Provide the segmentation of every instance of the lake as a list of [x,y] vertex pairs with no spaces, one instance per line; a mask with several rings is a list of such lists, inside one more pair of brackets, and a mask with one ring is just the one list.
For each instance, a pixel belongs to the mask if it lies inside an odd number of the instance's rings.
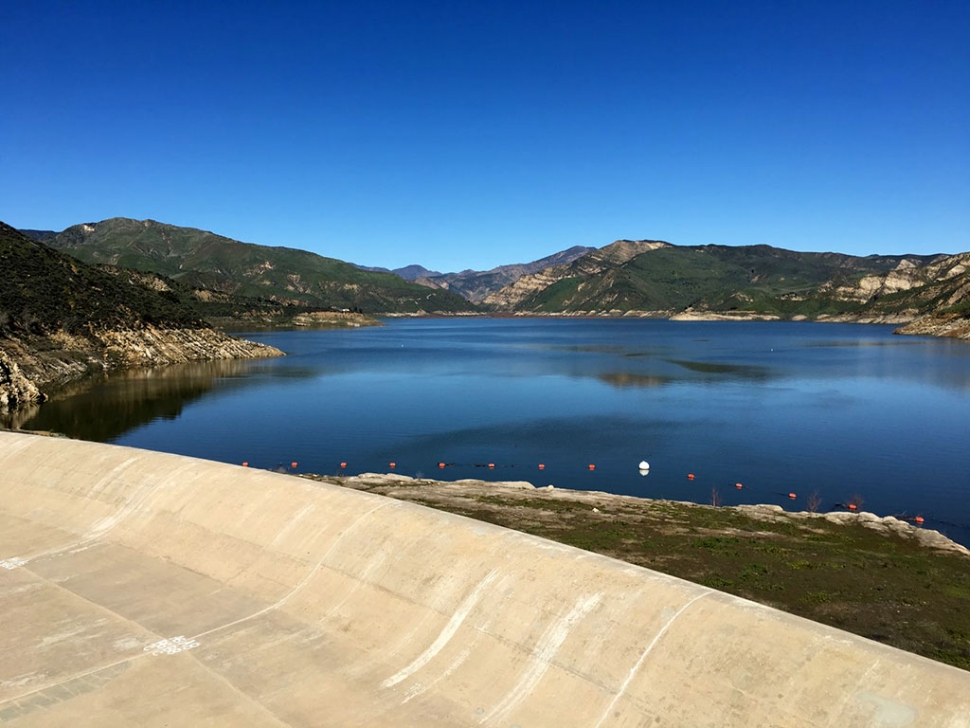
[[[60,431],[79,437],[259,467],[322,473],[388,472],[445,479],[526,480],[535,484],[709,503],[772,503],[803,511],[814,494],[822,510],[838,509],[854,499],[876,514],[916,517],[965,545],[970,543],[970,344],[954,340],[893,336],[892,327],[778,322],[671,322],[652,319],[391,319],[382,327],[341,331],[258,332],[245,335],[289,352],[281,359],[191,365],[118,373],[94,388],[43,406],[22,427]],[[642,459],[651,464],[647,476],[637,472]]]

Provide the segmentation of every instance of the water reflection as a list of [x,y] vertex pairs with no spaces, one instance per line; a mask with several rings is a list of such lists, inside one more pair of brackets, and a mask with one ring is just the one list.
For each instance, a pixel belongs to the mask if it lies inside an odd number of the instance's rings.
[[110,441],[139,426],[157,420],[175,420],[182,414],[185,407],[212,390],[219,381],[247,382],[259,369],[253,362],[229,360],[120,371],[55,390],[49,403],[16,412],[5,425],[11,428],[58,432],[76,438],[95,441]]
[[766,367],[701,361],[691,361],[670,359],[669,362],[692,372],[729,377],[758,380],[765,380],[769,378],[769,371]]
[[636,388],[659,387],[665,386],[677,380],[673,377],[644,374],[632,372],[608,372],[599,374],[598,373],[597,378],[602,381],[615,387],[624,388]]

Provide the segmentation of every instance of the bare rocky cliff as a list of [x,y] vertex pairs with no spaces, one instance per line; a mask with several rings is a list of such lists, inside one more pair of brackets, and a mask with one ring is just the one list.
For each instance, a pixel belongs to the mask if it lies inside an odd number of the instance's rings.
[[898,329],[895,333],[910,335],[922,335],[961,339],[970,341],[970,317],[960,316],[953,314],[935,314],[920,318]]
[[209,329],[156,329],[150,327],[132,331],[108,331],[98,334],[97,338],[104,347],[104,358],[113,365],[127,367],[155,366],[200,361],[247,358],[264,358],[280,356],[284,353],[273,347],[232,337],[220,332]]
[[[877,300],[888,295],[911,291],[925,286],[942,285],[952,282],[956,282],[970,270],[970,252],[954,255],[943,255],[924,265],[919,265],[908,259],[902,260],[894,269],[883,275],[868,275],[863,277],[854,285],[839,285],[832,283],[823,286],[821,290],[829,290],[840,299],[867,302]],[[950,300],[940,302],[946,306],[952,306],[968,298],[970,294],[970,281],[963,281],[963,285],[949,295]]]
[[124,330],[111,329],[84,335],[72,334],[62,331],[47,336],[13,337],[0,338],[0,411],[10,411],[29,404],[44,401],[47,396],[42,390],[53,389],[92,374],[126,368],[157,366],[202,361],[263,358],[282,356],[283,352],[273,347],[232,337],[213,329],[163,328],[148,326],[140,329]]
[[400,269],[393,272],[429,288],[450,290],[477,304],[482,303],[488,296],[526,276],[557,266],[564,266],[589,253],[594,252],[594,248],[582,246],[574,246],[570,248],[528,263],[505,265],[485,271],[465,270],[458,273],[435,273],[418,266],[410,266],[406,269]]
[[0,412],[8,411],[34,403],[42,402],[46,397],[40,391],[34,382],[27,378],[20,370],[19,366],[7,356],[3,349],[0,349]]
[[531,296],[568,277],[575,276],[592,276],[614,266],[624,263],[645,252],[663,247],[669,247],[669,243],[661,241],[645,240],[636,241],[620,240],[602,248],[594,250],[568,263],[552,266],[531,274],[522,276],[512,283],[486,297],[483,302],[488,307],[500,310],[512,310]]
[[536,293],[545,289],[568,276],[569,266],[563,266],[555,266],[533,274],[523,276],[511,284],[487,296],[483,302],[486,306],[499,310],[508,311],[514,310],[521,303]]

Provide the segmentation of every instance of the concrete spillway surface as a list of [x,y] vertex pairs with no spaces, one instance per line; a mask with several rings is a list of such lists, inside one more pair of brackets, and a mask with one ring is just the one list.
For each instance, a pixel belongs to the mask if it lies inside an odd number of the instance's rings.
[[176,456],[74,441],[0,432],[0,723],[21,726],[615,726],[970,726],[970,674],[671,577],[501,528],[384,498],[283,475]]

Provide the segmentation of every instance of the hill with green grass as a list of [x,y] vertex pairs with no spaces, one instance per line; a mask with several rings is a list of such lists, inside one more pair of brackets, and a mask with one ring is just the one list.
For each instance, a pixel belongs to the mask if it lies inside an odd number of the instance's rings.
[[114,218],[102,222],[76,225],[53,236],[47,241],[51,246],[87,263],[112,265],[164,275],[190,288],[208,289],[238,296],[270,300],[276,303],[339,309],[351,309],[366,313],[451,313],[472,311],[475,307],[462,297],[445,290],[432,290],[388,273],[363,270],[348,263],[301,250],[244,243],[206,231],[164,224],[155,221]]
[[523,277],[485,300],[492,309],[536,313],[650,313],[665,316],[743,315],[785,319],[851,317],[907,320],[945,309],[959,310],[968,304],[969,254],[920,256],[913,255],[860,257],[834,253],[804,253],[766,246],[676,246],[660,241],[619,241],[569,263]]

